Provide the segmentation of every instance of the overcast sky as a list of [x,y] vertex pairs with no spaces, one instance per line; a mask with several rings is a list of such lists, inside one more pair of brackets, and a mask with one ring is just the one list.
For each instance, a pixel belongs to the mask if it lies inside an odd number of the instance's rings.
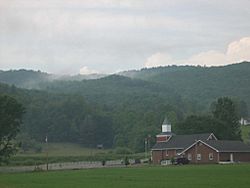
[[123,70],[137,69],[162,65],[183,64],[215,66],[234,63],[245,60],[250,60],[250,0],[244,0],[129,0],[0,0],[0,69],[4,70],[21,68],[39,70],[51,73],[64,74],[112,73]]

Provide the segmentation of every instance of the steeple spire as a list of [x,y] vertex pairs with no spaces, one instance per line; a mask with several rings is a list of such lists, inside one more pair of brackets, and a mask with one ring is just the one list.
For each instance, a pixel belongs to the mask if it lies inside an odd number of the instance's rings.
[[163,123],[162,126],[162,132],[171,132],[171,125],[169,121],[168,122],[167,118],[165,118]]

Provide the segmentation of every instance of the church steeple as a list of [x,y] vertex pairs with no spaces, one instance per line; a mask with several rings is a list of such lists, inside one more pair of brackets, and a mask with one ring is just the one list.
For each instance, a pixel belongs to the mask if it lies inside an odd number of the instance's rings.
[[162,142],[168,142],[170,138],[174,135],[175,135],[175,134],[171,132],[171,123],[167,120],[169,119],[165,118],[162,125],[162,132],[160,134],[156,135],[156,139],[157,143]]
[[165,118],[163,123],[162,126],[162,130],[163,134],[164,132],[168,132],[171,133],[171,123],[166,119],[168,118]]

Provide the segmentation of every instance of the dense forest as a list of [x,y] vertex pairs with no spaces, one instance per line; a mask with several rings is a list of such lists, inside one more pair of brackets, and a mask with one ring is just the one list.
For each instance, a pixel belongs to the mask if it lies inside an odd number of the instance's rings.
[[174,66],[145,69],[138,71],[133,71],[123,72],[118,75],[112,75],[97,79],[88,80],[79,78],[55,79],[56,76],[41,72],[20,70],[21,71],[0,71],[0,95],[4,94],[12,96],[22,103],[26,110],[24,117],[24,122],[20,132],[39,142],[43,142],[46,134],[51,142],[76,142],[88,147],[96,147],[97,144],[102,144],[106,147],[128,147],[136,151],[142,151],[144,146],[144,139],[150,135],[153,143],[154,141],[154,135],[160,131],[162,121],[167,116],[172,123],[174,132],[183,132],[177,126],[190,115],[202,115],[210,113],[211,104],[218,98],[224,96],[228,96],[233,98],[237,105],[237,109],[240,116],[247,117],[250,104],[250,100],[248,96],[250,92],[250,63],[244,62],[244,63],[220,67],[214,67]]

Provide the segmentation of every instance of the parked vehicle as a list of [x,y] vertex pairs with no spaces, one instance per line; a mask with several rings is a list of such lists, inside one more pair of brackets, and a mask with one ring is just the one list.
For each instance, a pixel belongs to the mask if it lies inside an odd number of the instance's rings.
[[175,164],[180,165],[189,164],[189,160],[186,158],[177,158]]

